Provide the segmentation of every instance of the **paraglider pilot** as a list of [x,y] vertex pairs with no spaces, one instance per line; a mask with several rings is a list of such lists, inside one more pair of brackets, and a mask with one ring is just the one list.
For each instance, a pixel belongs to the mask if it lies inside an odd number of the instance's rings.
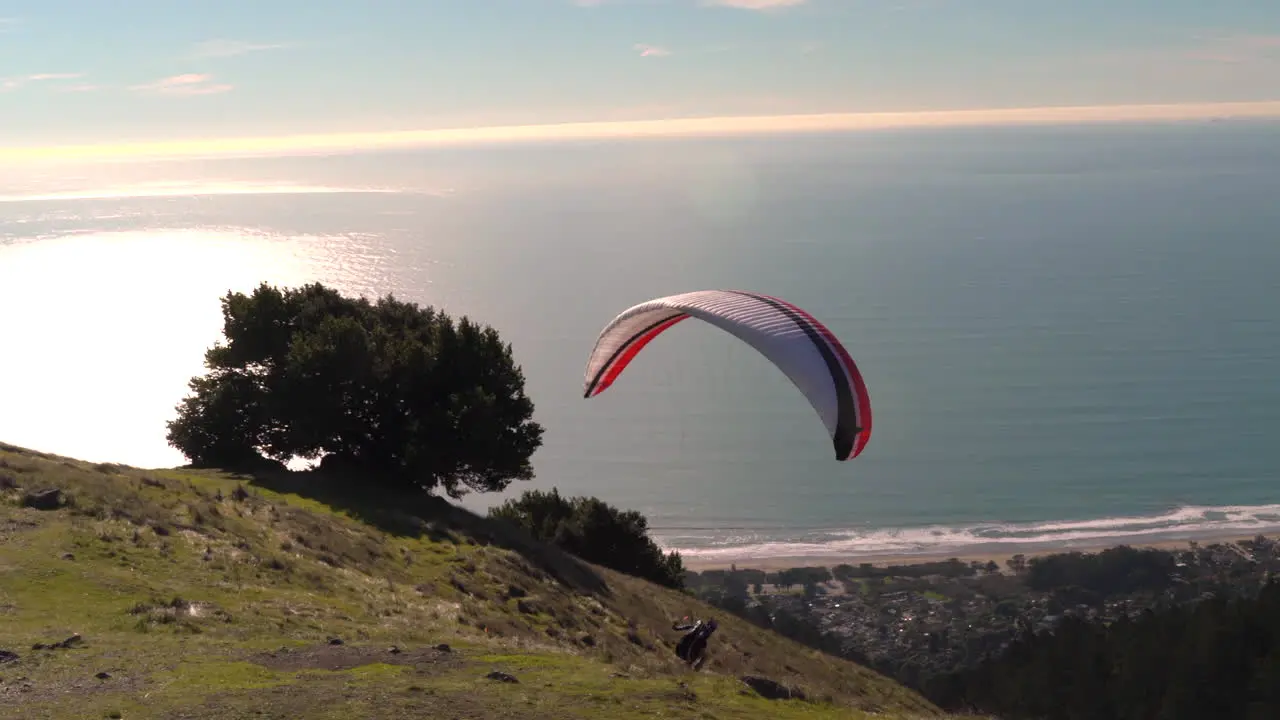
[[718,625],[714,619],[708,619],[682,625],[674,624],[672,629],[678,631],[687,631],[677,645],[675,651],[678,656],[695,670],[699,669],[705,660],[707,644],[710,636],[717,629]]

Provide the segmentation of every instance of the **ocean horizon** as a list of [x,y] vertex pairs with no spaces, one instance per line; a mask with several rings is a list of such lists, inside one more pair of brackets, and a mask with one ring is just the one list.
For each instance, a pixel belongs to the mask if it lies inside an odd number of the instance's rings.
[[[1280,124],[1226,122],[1091,127],[924,130],[756,138],[629,141],[130,166],[70,180],[0,180],[1,441],[95,461],[168,468],[185,460],[164,442],[165,424],[220,330],[219,299],[227,290],[319,280],[352,294],[397,296],[493,324],[512,345],[547,438],[533,460],[538,479],[462,503],[478,511],[533,487],[594,496],[646,515],[655,540],[692,558],[749,564],[752,558],[924,554],[1161,540],[1280,532],[1280,381]],[[836,463],[825,428],[798,390],[750,347],[703,322],[682,322],[646,348],[606,394],[582,399],[583,366],[599,331],[617,312],[646,299],[693,289],[742,288],[784,297],[812,313],[842,339],[865,378],[876,422],[862,456]]]

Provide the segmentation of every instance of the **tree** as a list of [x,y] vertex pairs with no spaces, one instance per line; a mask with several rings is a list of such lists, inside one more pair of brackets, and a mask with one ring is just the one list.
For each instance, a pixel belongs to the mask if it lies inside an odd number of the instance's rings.
[[802,591],[804,599],[810,601],[816,598],[819,593],[819,586],[811,579],[806,578],[802,583]]
[[1027,570],[1027,557],[1020,553],[1014,555],[1007,560],[1006,564],[1014,574],[1021,574]]
[[532,420],[533,404],[524,391],[524,375],[496,330],[463,317],[456,321],[443,312],[386,296],[373,301],[345,297],[318,283],[282,290],[264,283],[250,295],[229,292],[222,300],[224,338],[205,353],[206,375],[190,379],[191,394],[177,405],[178,417],[168,423],[168,441],[197,466],[242,467],[269,459],[283,463],[295,458],[323,458],[321,468],[361,471],[361,478],[431,491],[441,486],[454,499],[471,490],[484,492],[504,490],[513,479],[532,479],[531,455],[541,444],[543,428]]
[[622,511],[595,497],[562,497],[554,487],[550,492],[531,490],[488,510],[488,516],[520,526],[537,538],[554,544],[584,560],[676,589],[684,589],[684,569],[679,552],[664,553],[647,534],[647,518],[635,511]]

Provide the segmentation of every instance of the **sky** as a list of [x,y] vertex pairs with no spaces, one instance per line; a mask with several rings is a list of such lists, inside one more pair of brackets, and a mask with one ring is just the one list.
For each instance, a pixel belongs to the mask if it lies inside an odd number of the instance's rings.
[[736,116],[774,119],[751,127],[786,128],[795,116],[821,114],[847,125],[849,114],[892,113],[884,122],[899,123],[906,113],[1158,104],[1201,109],[1212,103],[1235,103],[1238,111],[1280,116],[1280,0],[324,0],[0,0],[0,158],[21,159],[49,151],[85,153],[90,145],[111,153],[193,154],[194,142],[204,151],[246,152],[244,137],[287,154],[320,144],[423,143],[425,131],[446,129],[488,142],[504,128],[576,123],[560,133],[678,132],[685,118],[707,118],[700,132]]

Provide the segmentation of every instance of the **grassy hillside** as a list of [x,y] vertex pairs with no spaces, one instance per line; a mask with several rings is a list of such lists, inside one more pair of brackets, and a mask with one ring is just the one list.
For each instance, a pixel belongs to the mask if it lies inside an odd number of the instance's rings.
[[[0,707],[12,718],[305,718],[400,717],[481,718],[924,718],[941,714],[918,695],[865,668],[827,657],[731,617],[724,617],[703,672],[691,672],[674,658],[672,620],[712,611],[682,594],[589,565],[446,503],[428,498],[396,498],[391,511],[351,501],[308,475],[243,476],[186,470],[148,471],[82,462],[0,445]],[[807,699],[767,700],[739,679],[748,674],[801,689]]]

